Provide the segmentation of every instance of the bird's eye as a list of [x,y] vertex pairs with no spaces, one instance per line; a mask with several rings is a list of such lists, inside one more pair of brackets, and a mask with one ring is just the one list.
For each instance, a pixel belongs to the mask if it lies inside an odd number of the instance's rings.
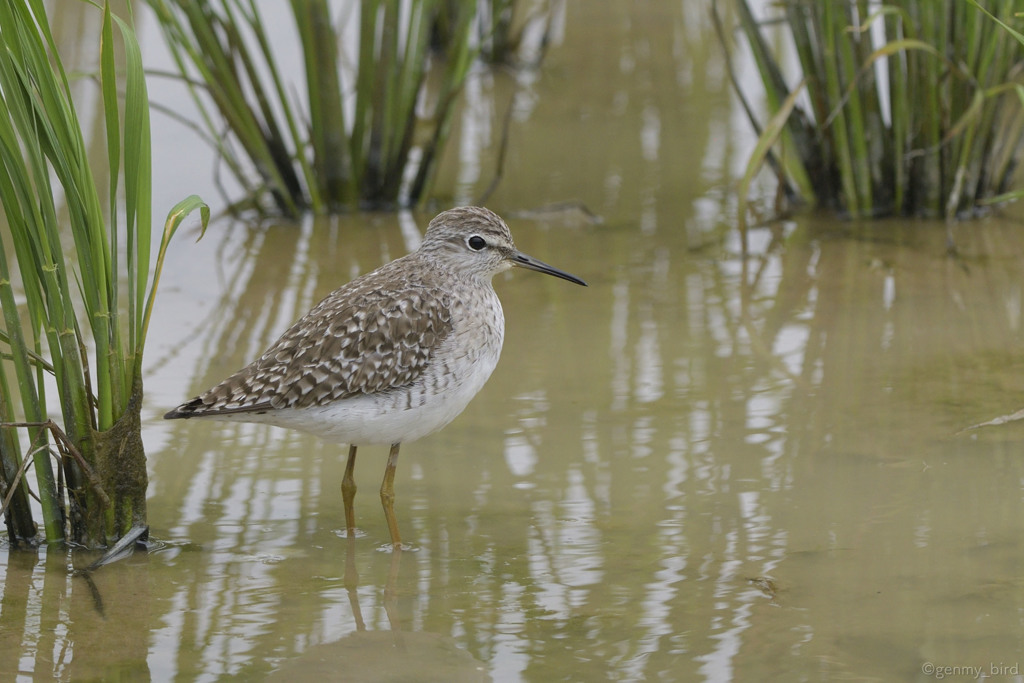
[[467,246],[474,251],[480,251],[486,246],[486,242],[483,238],[478,235],[474,235],[469,237],[467,241]]

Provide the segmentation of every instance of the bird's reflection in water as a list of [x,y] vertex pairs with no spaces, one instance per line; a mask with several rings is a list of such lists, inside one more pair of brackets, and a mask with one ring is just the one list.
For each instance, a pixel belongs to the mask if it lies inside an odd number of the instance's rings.
[[[366,631],[365,622],[363,618],[358,596],[359,578],[355,554],[355,548],[356,538],[354,534],[348,534],[345,540],[346,546],[346,555],[344,579],[344,585],[347,592],[357,631]],[[401,632],[400,620],[397,611],[397,583],[403,549],[398,546],[394,546],[390,549],[391,557],[388,574],[383,593],[383,604],[391,630],[396,634]]]
[[386,630],[367,630],[358,595],[360,576],[357,566],[355,534],[349,534],[346,539],[344,582],[356,629],[338,640],[313,646],[299,655],[284,662],[266,679],[271,681],[328,680],[388,681],[393,680],[441,680],[459,683],[491,680],[486,666],[457,644],[455,640],[444,634],[402,630],[398,611],[398,581],[403,550],[397,547],[392,548],[389,567],[383,591],[383,606],[389,623]]
[[[354,534],[348,533],[346,540],[346,558],[344,580],[344,585],[347,592],[351,609],[356,625],[356,630],[360,632],[366,631],[365,622],[363,618],[357,592],[359,579],[355,558],[355,544],[356,540]],[[388,613],[389,622],[394,626],[390,610],[385,609]],[[400,555],[401,549],[393,550],[394,555]],[[385,597],[390,592],[385,587]],[[396,572],[389,572],[389,581],[391,581],[391,574]],[[393,560],[392,565],[397,564]]]

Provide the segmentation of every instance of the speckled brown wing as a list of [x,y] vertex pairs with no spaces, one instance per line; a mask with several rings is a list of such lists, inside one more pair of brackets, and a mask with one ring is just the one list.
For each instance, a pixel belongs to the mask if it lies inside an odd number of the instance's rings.
[[376,393],[411,384],[422,374],[436,348],[452,332],[451,297],[428,278],[409,283],[392,279],[395,263],[349,283],[329,295],[282,335],[259,359],[201,395],[167,414],[168,419],[262,412],[276,409],[310,407],[361,394]]

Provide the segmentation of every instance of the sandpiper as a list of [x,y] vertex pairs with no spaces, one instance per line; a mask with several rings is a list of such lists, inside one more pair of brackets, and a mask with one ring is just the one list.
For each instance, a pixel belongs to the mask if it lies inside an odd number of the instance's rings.
[[484,385],[498,362],[504,335],[503,309],[491,283],[493,276],[517,265],[586,286],[585,281],[518,251],[506,223],[489,209],[462,206],[441,213],[432,220],[418,250],[359,277],[329,294],[282,335],[261,357],[212,388],[164,415],[166,419],[203,418],[263,423],[300,430],[350,447],[341,487],[348,533],[354,533],[354,466],[358,445],[391,444],[380,495],[394,548],[402,547],[394,506],[393,484],[400,444],[436,432],[454,419]]

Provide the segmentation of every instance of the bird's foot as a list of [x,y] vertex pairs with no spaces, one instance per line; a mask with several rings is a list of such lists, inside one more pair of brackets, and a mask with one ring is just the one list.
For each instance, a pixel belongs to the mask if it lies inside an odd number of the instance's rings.
[[379,552],[393,552],[397,551],[414,552],[418,552],[420,548],[416,546],[403,541],[398,543],[384,543],[375,548]]
[[368,533],[358,528],[349,529],[347,528],[343,528],[341,529],[336,529],[332,532],[339,538],[345,539],[348,538],[354,538],[354,539],[366,537]]

